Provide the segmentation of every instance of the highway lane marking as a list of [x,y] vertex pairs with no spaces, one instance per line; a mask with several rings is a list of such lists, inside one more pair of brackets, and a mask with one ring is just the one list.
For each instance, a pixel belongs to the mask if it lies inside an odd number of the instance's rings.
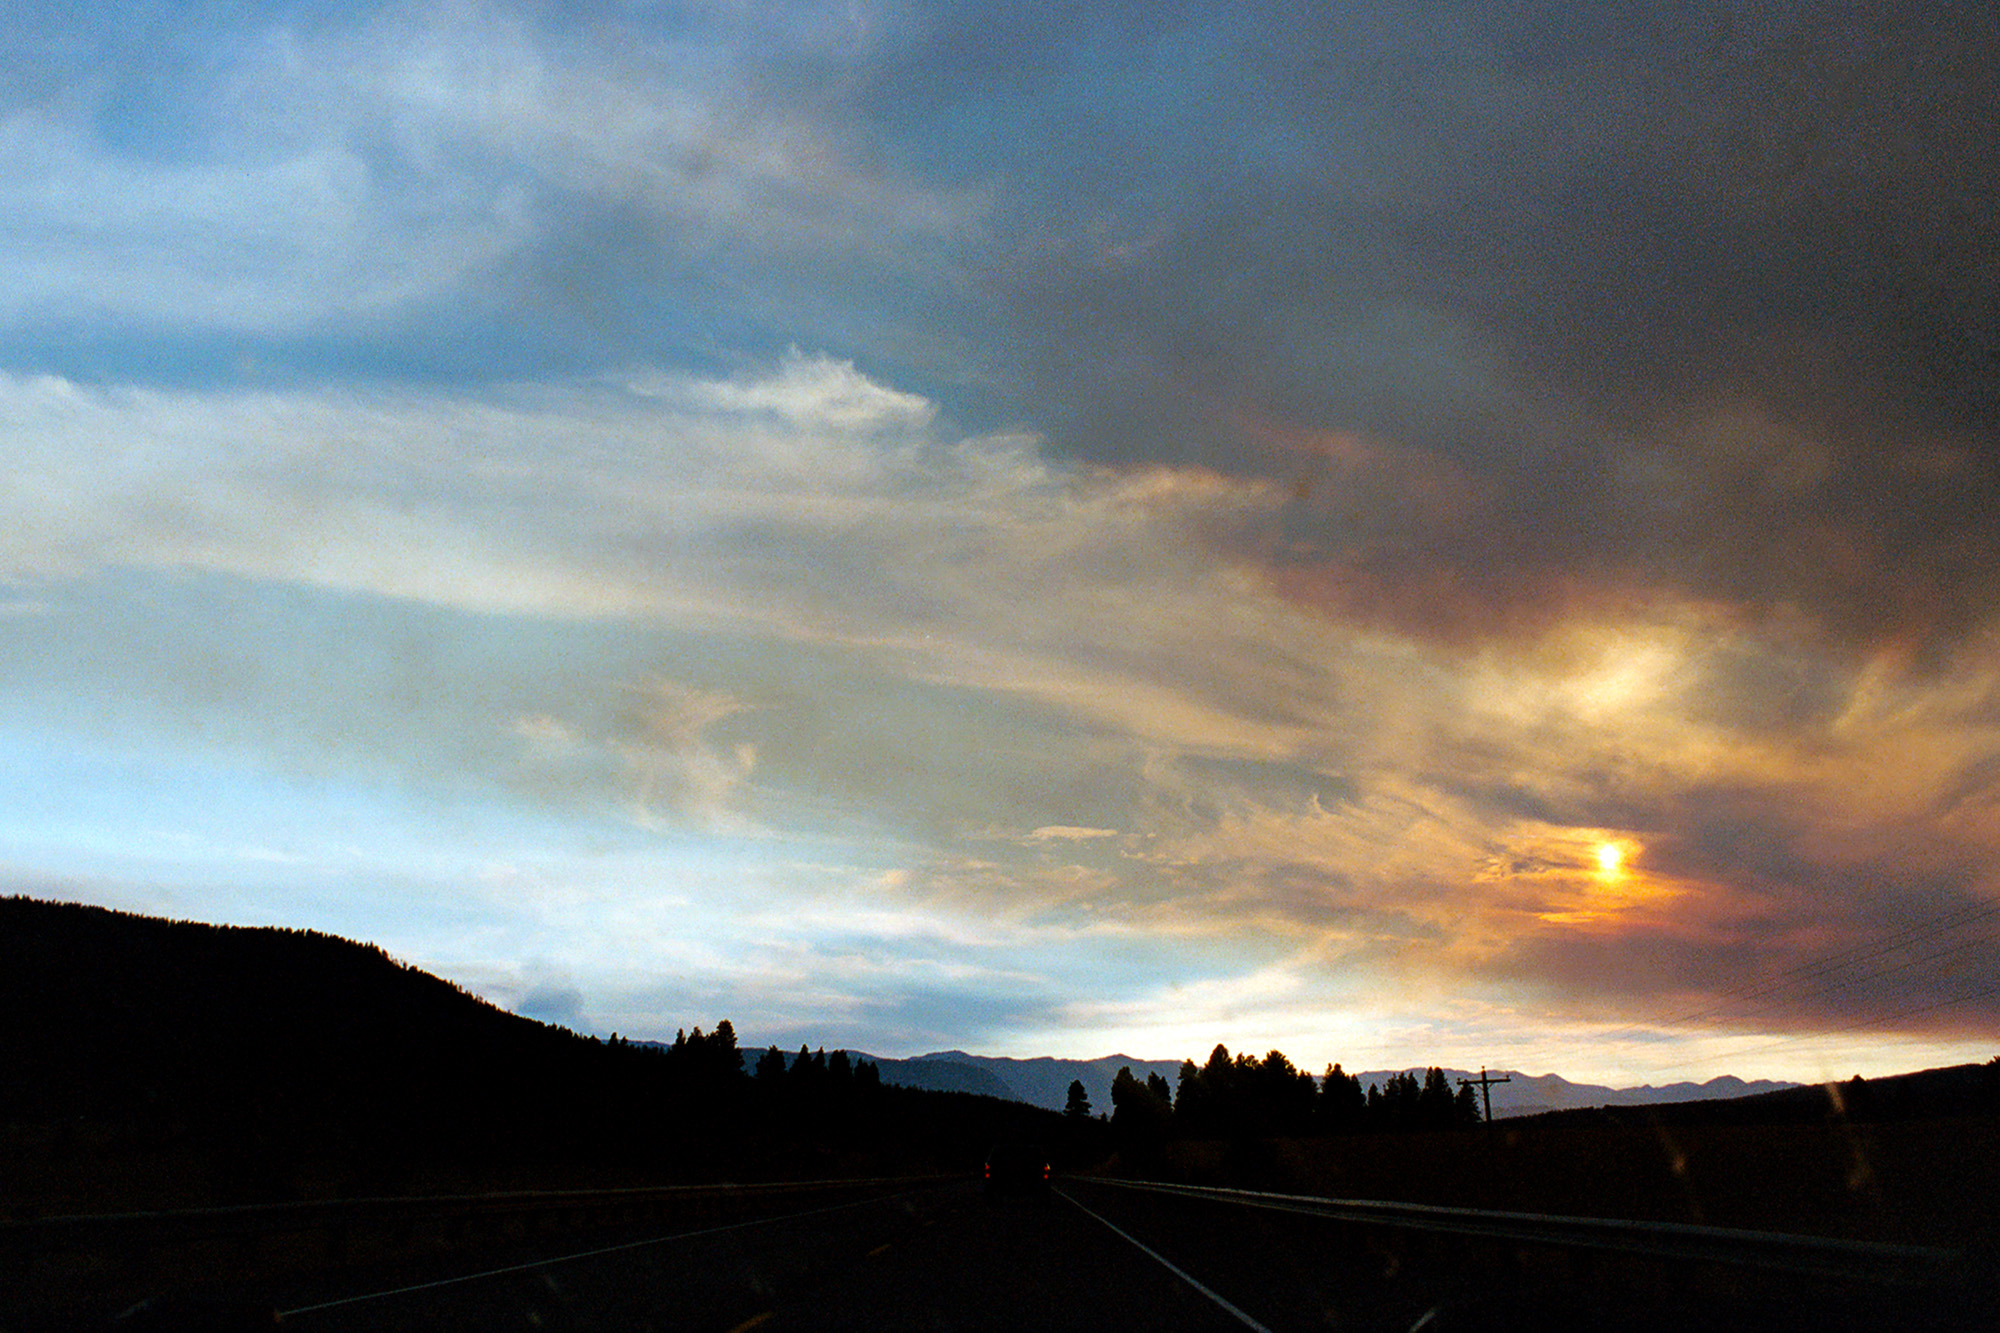
[[341,1306],[460,1284],[561,1263],[660,1244],[808,1217],[905,1197],[913,1191],[867,1199],[782,1215],[626,1243],[381,1291],[341,1298],[278,1312],[280,1319]]
[[1142,1242],[1075,1199],[1065,1191],[1058,1189],[1057,1194],[1146,1254],[1256,1333],[1272,1333],[1268,1328]]
[[747,1319],[733,1328],[728,1333],[746,1333],[761,1326],[773,1318],[775,1312],[768,1310]]
[[874,1258],[882,1254],[891,1248],[891,1243],[885,1243],[868,1252],[866,1257]]

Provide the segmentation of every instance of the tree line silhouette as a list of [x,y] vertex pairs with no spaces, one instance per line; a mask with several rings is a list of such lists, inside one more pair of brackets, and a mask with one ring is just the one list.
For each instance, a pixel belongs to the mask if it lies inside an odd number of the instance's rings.
[[1000,1098],[886,1085],[877,1066],[842,1050],[744,1053],[728,1020],[658,1043],[596,1038],[508,1013],[375,948],[312,931],[218,927],[15,897],[0,900],[0,1170],[20,1199],[91,1210],[131,1202],[220,1202],[388,1190],[803,1177],[827,1174],[969,1169],[1001,1138],[1042,1140],[1068,1165],[1082,1165],[1120,1147],[1184,1138],[1270,1137],[1472,1123],[1470,1092],[1454,1095],[1438,1069],[1364,1090],[1336,1065],[1318,1080],[1275,1051],[1260,1059],[1217,1048],[1205,1064],[1183,1063],[1176,1086],[1119,1072],[1109,1117],[1094,1116],[1079,1083],[1067,1115]]
[[1111,1086],[1113,1136],[1122,1147],[1156,1145],[1172,1138],[1237,1139],[1320,1136],[1365,1131],[1440,1130],[1480,1124],[1480,1109],[1469,1085],[1454,1089],[1441,1067],[1429,1067],[1420,1081],[1413,1072],[1401,1072],[1367,1088],[1335,1062],[1318,1078],[1296,1066],[1277,1049],[1261,1057],[1231,1053],[1219,1043],[1202,1066],[1183,1060],[1174,1088],[1157,1072],[1140,1081],[1127,1065],[1119,1070]]

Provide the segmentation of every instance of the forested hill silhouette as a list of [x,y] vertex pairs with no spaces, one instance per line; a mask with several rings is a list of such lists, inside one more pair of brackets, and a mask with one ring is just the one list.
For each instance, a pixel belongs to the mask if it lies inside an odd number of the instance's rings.
[[1776,1125],[1809,1123],[1831,1119],[1859,1123],[1876,1123],[1960,1116],[1993,1116],[2000,1103],[2000,1056],[1986,1063],[1944,1067],[1867,1079],[1857,1075],[1846,1081],[1793,1086],[1730,1098],[1677,1101],[1635,1106],[1605,1106],[1544,1112],[1508,1122],[1517,1126],[1580,1126],[1593,1124],[1674,1125]]
[[753,1078],[726,1021],[658,1049],[589,1037],[505,1012],[376,948],[308,930],[224,927],[11,896],[0,900],[0,1165],[10,1186],[4,1206],[18,1214],[433,1189],[513,1188],[970,1168],[998,1135],[1038,1133],[1057,1116],[997,1099],[889,1088],[846,1059],[807,1061],[795,1077]]

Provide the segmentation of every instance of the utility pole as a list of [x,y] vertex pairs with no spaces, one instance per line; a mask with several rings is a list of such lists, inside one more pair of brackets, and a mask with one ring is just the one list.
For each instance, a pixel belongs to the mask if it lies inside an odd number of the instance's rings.
[[1492,1077],[1483,1068],[1478,1079],[1462,1078],[1458,1080],[1461,1086],[1477,1085],[1481,1087],[1484,1104],[1484,1123],[1490,1125],[1492,1121],[1490,1087],[1494,1084],[1511,1082],[1511,1076]]

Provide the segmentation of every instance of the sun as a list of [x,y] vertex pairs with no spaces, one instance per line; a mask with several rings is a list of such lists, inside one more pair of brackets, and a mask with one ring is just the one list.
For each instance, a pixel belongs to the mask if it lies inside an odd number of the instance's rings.
[[1601,872],[1607,875],[1614,875],[1620,870],[1624,857],[1624,850],[1618,843],[1600,843],[1596,849],[1596,861]]

